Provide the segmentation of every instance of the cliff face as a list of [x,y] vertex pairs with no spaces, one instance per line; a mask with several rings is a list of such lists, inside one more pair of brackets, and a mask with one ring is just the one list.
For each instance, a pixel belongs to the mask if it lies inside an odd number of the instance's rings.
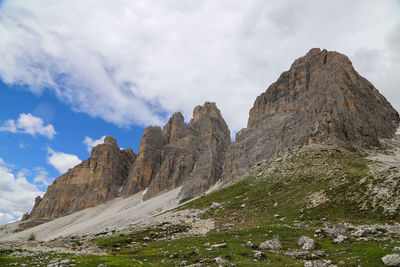
[[175,113],[163,128],[151,126],[146,128],[141,141],[138,155],[135,155],[131,149],[120,150],[114,138],[110,136],[105,138],[104,144],[96,146],[92,151],[90,158],[84,161],[55,180],[48,188],[43,198],[38,197],[30,214],[24,214],[22,228],[27,228],[84,209],[102,204],[108,201],[121,196],[129,196],[140,191],[147,189],[143,198],[148,199],[161,193],[182,186],[181,197],[193,197],[205,191],[222,176],[223,157],[230,143],[230,132],[215,103],[206,102],[203,106],[196,107],[193,113],[193,118],[187,126],[181,113]]
[[307,55],[296,60],[288,71],[282,73],[278,80],[269,87],[266,92],[258,96],[250,113],[247,127],[236,134],[236,141],[230,147],[226,156],[224,171],[224,178],[245,174],[249,167],[260,161],[267,159],[276,152],[295,146],[305,145],[311,142],[331,143],[351,149],[366,148],[379,145],[379,138],[387,138],[393,136],[400,121],[398,114],[389,103],[378,91],[373,85],[355,71],[349,59],[340,53],[317,49],[311,49]]
[[135,155],[131,149],[125,150],[120,150],[114,138],[110,136],[105,138],[104,143],[93,148],[90,158],[84,161],[55,180],[48,188],[42,199],[38,197],[32,210],[29,216],[24,216],[24,220],[30,220],[26,223],[31,226],[36,224],[72,213],[76,211],[102,204],[120,195],[121,187],[127,178],[130,166],[135,158]]
[[193,112],[193,117],[187,126],[181,113],[175,113],[163,128],[153,126],[145,128],[137,156],[130,150],[120,150],[113,137],[107,137],[104,143],[94,148],[89,158],[54,181],[42,199],[37,197],[32,213],[23,217],[24,225],[28,227],[83,209],[101,204],[120,196],[129,196],[146,189],[143,199],[148,199],[169,190],[182,186],[180,198],[191,198],[204,192],[221,177],[227,179],[247,173],[249,168],[281,151],[314,142],[327,143],[351,149],[369,148],[379,145],[379,138],[388,138],[393,136],[400,122],[399,115],[374,86],[355,71],[349,59],[340,53],[317,49],[312,49],[304,56],[294,62],[288,71],[282,73],[278,80],[257,98],[250,112],[247,128],[237,133],[235,142],[230,145],[230,132],[215,103],[206,102],[203,106],[197,106]]
[[206,102],[203,106],[196,107],[193,113],[193,118],[188,126],[185,124],[184,119],[181,113],[175,113],[161,131],[160,127],[150,127],[146,128],[141,142],[138,156],[133,167],[130,172],[128,180],[124,187],[123,194],[127,196],[147,188],[144,199],[150,198],[162,192],[170,190],[182,185],[181,197],[192,197],[205,191],[219,179],[222,173],[223,159],[224,154],[230,143],[230,132],[215,103]]

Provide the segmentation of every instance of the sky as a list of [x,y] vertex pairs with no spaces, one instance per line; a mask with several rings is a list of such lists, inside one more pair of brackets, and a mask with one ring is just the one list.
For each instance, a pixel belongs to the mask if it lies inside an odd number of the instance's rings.
[[53,1],[49,0],[1,0],[0,5],[0,225],[16,220],[32,208],[35,196],[43,194],[54,179],[89,156],[91,148],[108,135],[115,136],[121,148],[131,147],[137,153],[144,127],[151,125],[163,126],[173,112],[182,111],[186,121],[190,121],[194,107],[208,101],[216,102],[233,135],[246,125],[249,111],[256,97],[278,78],[281,72],[289,69],[292,62],[314,47],[338,51],[349,56],[358,72],[373,83],[396,109],[400,111],[400,1],[396,0],[266,0],[84,0]]

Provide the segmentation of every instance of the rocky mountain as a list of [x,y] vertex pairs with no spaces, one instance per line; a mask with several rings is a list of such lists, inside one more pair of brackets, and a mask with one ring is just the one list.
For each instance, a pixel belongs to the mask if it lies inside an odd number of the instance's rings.
[[109,136],[105,138],[104,144],[99,145],[94,148],[89,159],[84,161],[55,180],[49,187],[43,198],[38,197],[30,214],[24,215],[21,228],[28,228],[80,210],[99,205],[121,196],[127,197],[146,189],[143,199],[148,199],[166,191],[182,186],[181,198],[191,198],[205,191],[221,177],[223,164],[223,158],[230,143],[230,132],[215,103],[206,102],[203,106],[197,106],[194,110],[192,119],[187,126],[181,113],[175,113],[163,128],[152,126],[146,128],[141,141],[138,156],[131,149],[121,150],[118,146],[114,137]]
[[223,158],[230,143],[230,132],[215,103],[206,102],[203,106],[197,106],[193,112],[193,118],[187,126],[182,115],[180,112],[174,114],[163,128],[151,127],[146,128],[140,144],[139,152],[123,190],[123,195],[128,196],[147,188],[144,200],[153,197],[163,192],[183,186],[181,194],[183,198],[191,198],[205,191],[219,179],[222,173]]
[[117,144],[115,138],[109,136],[105,138],[104,143],[94,147],[89,158],[56,179],[48,188],[43,198],[37,197],[33,208],[30,214],[24,215],[22,228],[30,227],[86,208],[93,207],[111,200],[120,195],[121,188],[128,176],[129,169],[136,156],[131,149],[121,150]]
[[379,138],[389,138],[394,135],[400,122],[399,115],[373,85],[355,71],[349,59],[340,53],[317,49],[312,49],[303,57],[296,60],[288,71],[282,73],[278,80],[256,99],[250,114],[247,127],[236,134],[236,140],[231,145],[229,129],[215,103],[206,102],[203,106],[197,106],[193,112],[193,117],[187,126],[181,113],[175,113],[164,127],[152,126],[145,128],[137,156],[130,149],[120,150],[113,137],[106,137],[104,144],[94,147],[91,157],[55,180],[42,199],[38,198],[31,213],[24,217],[23,227],[29,227],[85,208],[92,207],[121,196],[126,197],[142,191],[144,201],[181,186],[180,199],[192,198],[204,192],[222,178],[229,179],[246,174],[251,167],[266,161],[277,153],[312,143],[319,143],[344,148],[351,151],[358,151],[381,145]]
[[229,147],[226,157],[223,176],[227,178],[234,176],[246,174],[249,168],[283,150],[315,142],[329,144],[333,144],[352,150],[357,150],[361,148],[370,148],[379,145],[379,138],[388,138],[394,135],[400,122],[399,114],[371,83],[357,73],[353,67],[351,61],[343,54],[315,48],[310,50],[307,54],[294,62],[288,71],[282,73],[277,81],[271,85],[264,93],[257,97],[250,113],[247,127],[236,134],[236,141]]

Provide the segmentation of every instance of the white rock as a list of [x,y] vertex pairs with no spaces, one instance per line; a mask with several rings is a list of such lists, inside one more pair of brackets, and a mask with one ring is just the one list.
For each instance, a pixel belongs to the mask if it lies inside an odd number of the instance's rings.
[[371,226],[373,227],[369,227],[364,230],[364,234],[376,234],[377,232],[377,230],[375,226]]
[[258,251],[254,251],[254,258],[258,260],[259,260],[265,257],[265,256],[262,252]]
[[265,241],[264,243],[261,243],[259,247],[262,249],[268,249],[281,250],[282,248],[282,246],[279,240],[280,239],[275,238],[275,239]]
[[254,247],[254,244],[250,241],[248,241],[247,244],[247,246],[252,247]]
[[216,209],[221,207],[222,205],[222,204],[215,202],[214,201],[210,207],[210,209]]
[[319,260],[317,260],[313,262],[313,267],[326,267],[326,265],[323,261]]
[[314,240],[307,236],[303,236],[299,239],[298,244],[301,248],[301,249],[306,250],[311,250],[315,249],[315,244]]
[[344,242],[344,241],[348,239],[348,237],[343,235],[338,235],[337,238],[334,239],[334,243],[336,244],[340,244]]
[[211,245],[211,249],[213,249],[226,248],[227,247],[227,243],[223,243],[219,244]]
[[400,247],[394,247],[392,251],[396,252],[400,252]]
[[364,230],[360,229],[358,230],[352,234],[352,235],[356,237],[360,237],[364,235]]
[[218,258],[214,258],[214,262],[218,264],[228,263],[226,262],[228,261],[223,259],[220,257],[216,257]]
[[382,256],[382,261],[385,266],[400,266],[400,254],[390,254],[383,257]]

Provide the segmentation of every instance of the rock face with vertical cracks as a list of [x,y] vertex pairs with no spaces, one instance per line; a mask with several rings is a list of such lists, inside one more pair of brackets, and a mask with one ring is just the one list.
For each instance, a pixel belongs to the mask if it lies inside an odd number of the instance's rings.
[[378,146],[380,138],[389,138],[393,136],[400,122],[399,115],[373,85],[355,71],[349,59],[340,53],[317,49],[312,49],[303,57],[296,60],[288,71],[282,73],[278,80],[257,98],[250,112],[247,128],[237,133],[235,142],[230,145],[230,132],[215,103],[206,102],[203,106],[197,106],[193,112],[193,117],[187,126],[181,113],[175,113],[163,128],[151,126],[146,128],[141,141],[138,156],[130,150],[120,150],[113,137],[107,137],[104,143],[94,148],[89,159],[84,161],[55,180],[49,188],[43,198],[38,197],[31,213],[23,216],[22,228],[33,226],[76,211],[101,204],[120,196],[128,197],[145,189],[144,200],[151,198],[166,191],[182,186],[180,198],[189,198],[197,196],[205,191],[222,177],[226,179],[246,174],[249,168],[281,151],[315,142],[331,144],[349,149],[356,150]]
[[250,112],[247,128],[237,133],[235,142],[230,147],[226,156],[223,177],[227,178],[245,174],[250,167],[268,158],[277,152],[296,146],[304,145],[311,142],[330,143],[351,149],[368,148],[379,145],[379,138],[388,138],[393,136],[400,121],[399,115],[388,102],[371,83],[357,73],[346,56],[336,52],[330,52],[316,48],[310,50],[305,56],[298,59],[294,62],[288,71],[282,73],[278,80],[269,87],[266,92],[258,96]]
[[26,226],[33,226],[86,208],[93,207],[106,202],[119,196],[123,185],[128,177],[129,169],[136,156],[131,149],[121,150],[118,146],[114,137],[108,136],[104,139],[104,143],[94,147],[89,158],[73,168],[69,170],[64,174],[56,179],[48,188],[43,198],[36,198],[34,206],[30,214],[24,216],[24,222]]
[[158,127],[147,127],[142,138],[137,158],[131,170],[126,184],[122,193],[127,196],[147,188],[144,199],[148,199],[161,193],[182,186],[181,197],[186,198],[193,197],[205,191],[221,177],[224,155],[230,143],[230,132],[215,103],[206,102],[203,106],[198,106],[194,109],[193,117],[189,125],[185,124],[182,114],[178,112],[173,115],[162,129]]

